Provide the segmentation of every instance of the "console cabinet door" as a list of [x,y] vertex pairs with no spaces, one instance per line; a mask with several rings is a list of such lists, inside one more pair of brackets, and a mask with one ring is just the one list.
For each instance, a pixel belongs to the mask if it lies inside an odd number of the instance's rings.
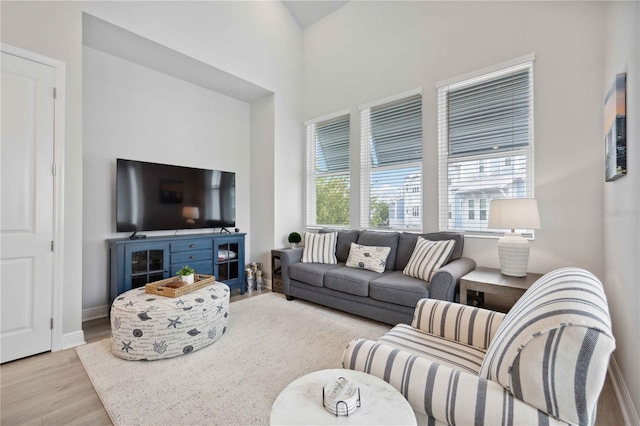
[[127,291],[133,288],[142,287],[149,283],[161,280],[169,277],[169,243],[149,243],[147,244],[140,244],[130,245],[125,248],[125,262],[124,287],[123,291]]
[[245,291],[244,274],[244,237],[234,237],[218,237],[214,239],[214,273],[216,280],[224,282],[231,288],[239,288],[243,295]]

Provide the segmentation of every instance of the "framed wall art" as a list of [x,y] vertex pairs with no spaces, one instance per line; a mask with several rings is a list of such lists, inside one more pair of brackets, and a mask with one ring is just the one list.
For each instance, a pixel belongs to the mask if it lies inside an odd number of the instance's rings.
[[605,132],[605,179],[607,182],[614,181],[626,175],[627,171],[626,146],[626,73],[619,73],[616,77],[605,98],[604,106]]

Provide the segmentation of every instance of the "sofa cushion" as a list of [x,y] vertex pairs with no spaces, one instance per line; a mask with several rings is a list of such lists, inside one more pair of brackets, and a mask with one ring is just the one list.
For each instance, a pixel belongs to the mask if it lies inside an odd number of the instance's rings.
[[404,232],[400,234],[398,244],[396,259],[395,270],[402,271],[406,266],[416,245],[417,239],[420,235],[415,233]]
[[381,275],[379,273],[373,272],[368,270],[343,267],[329,271],[325,274],[324,285],[327,288],[355,295],[360,296],[369,296],[369,282]]
[[337,238],[336,249],[336,258],[339,263],[345,263],[348,257],[351,243],[357,241],[360,231],[358,230],[334,230],[327,228],[323,228],[318,231],[321,233],[338,232]]
[[420,299],[429,297],[428,289],[425,282],[419,279],[406,276],[400,271],[394,271],[377,278],[369,283],[369,297],[373,299],[387,302],[409,307],[415,307],[417,303]]
[[439,241],[454,240],[455,244],[450,256],[448,262],[461,258],[462,256],[464,245],[464,238],[463,234],[454,232],[436,232],[432,233],[421,234],[422,237],[431,241]]
[[426,281],[430,281],[433,275],[439,270],[441,266],[447,263],[453,249],[455,242],[454,240],[438,241],[431,241],[419,236],[414,251],[406,267],[404,268],[403,273],[408,276],[422,279]]
[[301,262],[308,263],[337,264],[337,260],[335,254],[336,248],[337,232],[333,232],[320,234],[305,232],[304,235],[304,247]]
[[346,266],[349,267],[369,270],[375,272],[381,273],[385,271],[386,260],[390,251],[390,247],[383,247],[365,246],[353,243],[351,243],[351,248],[346,262]]
[[405,324],[398,324],[377,341],[434,361],[442,365],[446,365],[457,370],[462,370],[474,375],[477,375],[485,355],[485,350],[458,342],[441,338],[437,336],[426,333]]
[[337,268],[343,267],[343,265],[337,264],[306,263],[298,262],[291,265],[289,269],[290,278],[302,282],[319,287],[323,287],[325,273]]
[[351,244],[356,242],[360,233],[360,230],[339,230],[338,233],[336,249],[336,256],[339,262],[345,263],[349,255]]
[[606,376],[610,354],[615,347],[605,293],[599,280],[590,272],[577,268],[562,268],[545,275],[534,283],[508,312],[490,344],[479,374],[483,378],[497,382],[507,389],[516,397],[551,415],[573,424],[591,424],[598,397]]
[[406,266],[414,250],[418,237],[422,236],[422,237],[432,241],[451,240],[455,240],[455,245],[450,257],[449,262],[460,258],[462,255],[464,243],[464,238],[462,234],[454,232],[440,232],[421,234],[406,232],[402,232],[399,237],[396,259],[395,270],[402,271]]
[[386,261],[385,270],[395,270],[395,262],[398,244],[399,233],[395,232],[360,231],[357,242],[357,244],[366,246],[389,247],[390,251]]

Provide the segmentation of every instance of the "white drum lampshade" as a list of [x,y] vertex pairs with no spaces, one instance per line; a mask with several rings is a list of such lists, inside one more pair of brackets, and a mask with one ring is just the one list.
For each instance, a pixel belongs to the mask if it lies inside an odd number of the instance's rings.
[[515,229],[540,229],[540,222],[537,201],[533,199],[500,199],[491,201],[490,207],[488,228],[495,229],[512,229],[508,232],[498,241],[498,251],[501,270],[502,274],[517,277],[524,277],[527,273],[529,250],[529,243],[520,233],[516,233]]
[[199,209],[200,208],[196,207],[184,206],[182,212],[182,216],[186,219],[186,223],[191,224],[195,224],[195,220],[200,218],[199,217]]

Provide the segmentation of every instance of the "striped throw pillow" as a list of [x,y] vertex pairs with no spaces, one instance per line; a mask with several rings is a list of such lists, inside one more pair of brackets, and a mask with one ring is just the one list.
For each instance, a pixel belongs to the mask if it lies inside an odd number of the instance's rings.
[[455,244],[455,240],[431,241],[419,236],[416,245],[407,265],[403,270],[403,274],[412,277],[419,278],[425,281],[429,282],[434,274],[449,260]]
[[308,263],[337,264],[336,251],[337,232],[333,232],[320,234],[304,232],[304,248],[301,262]]

